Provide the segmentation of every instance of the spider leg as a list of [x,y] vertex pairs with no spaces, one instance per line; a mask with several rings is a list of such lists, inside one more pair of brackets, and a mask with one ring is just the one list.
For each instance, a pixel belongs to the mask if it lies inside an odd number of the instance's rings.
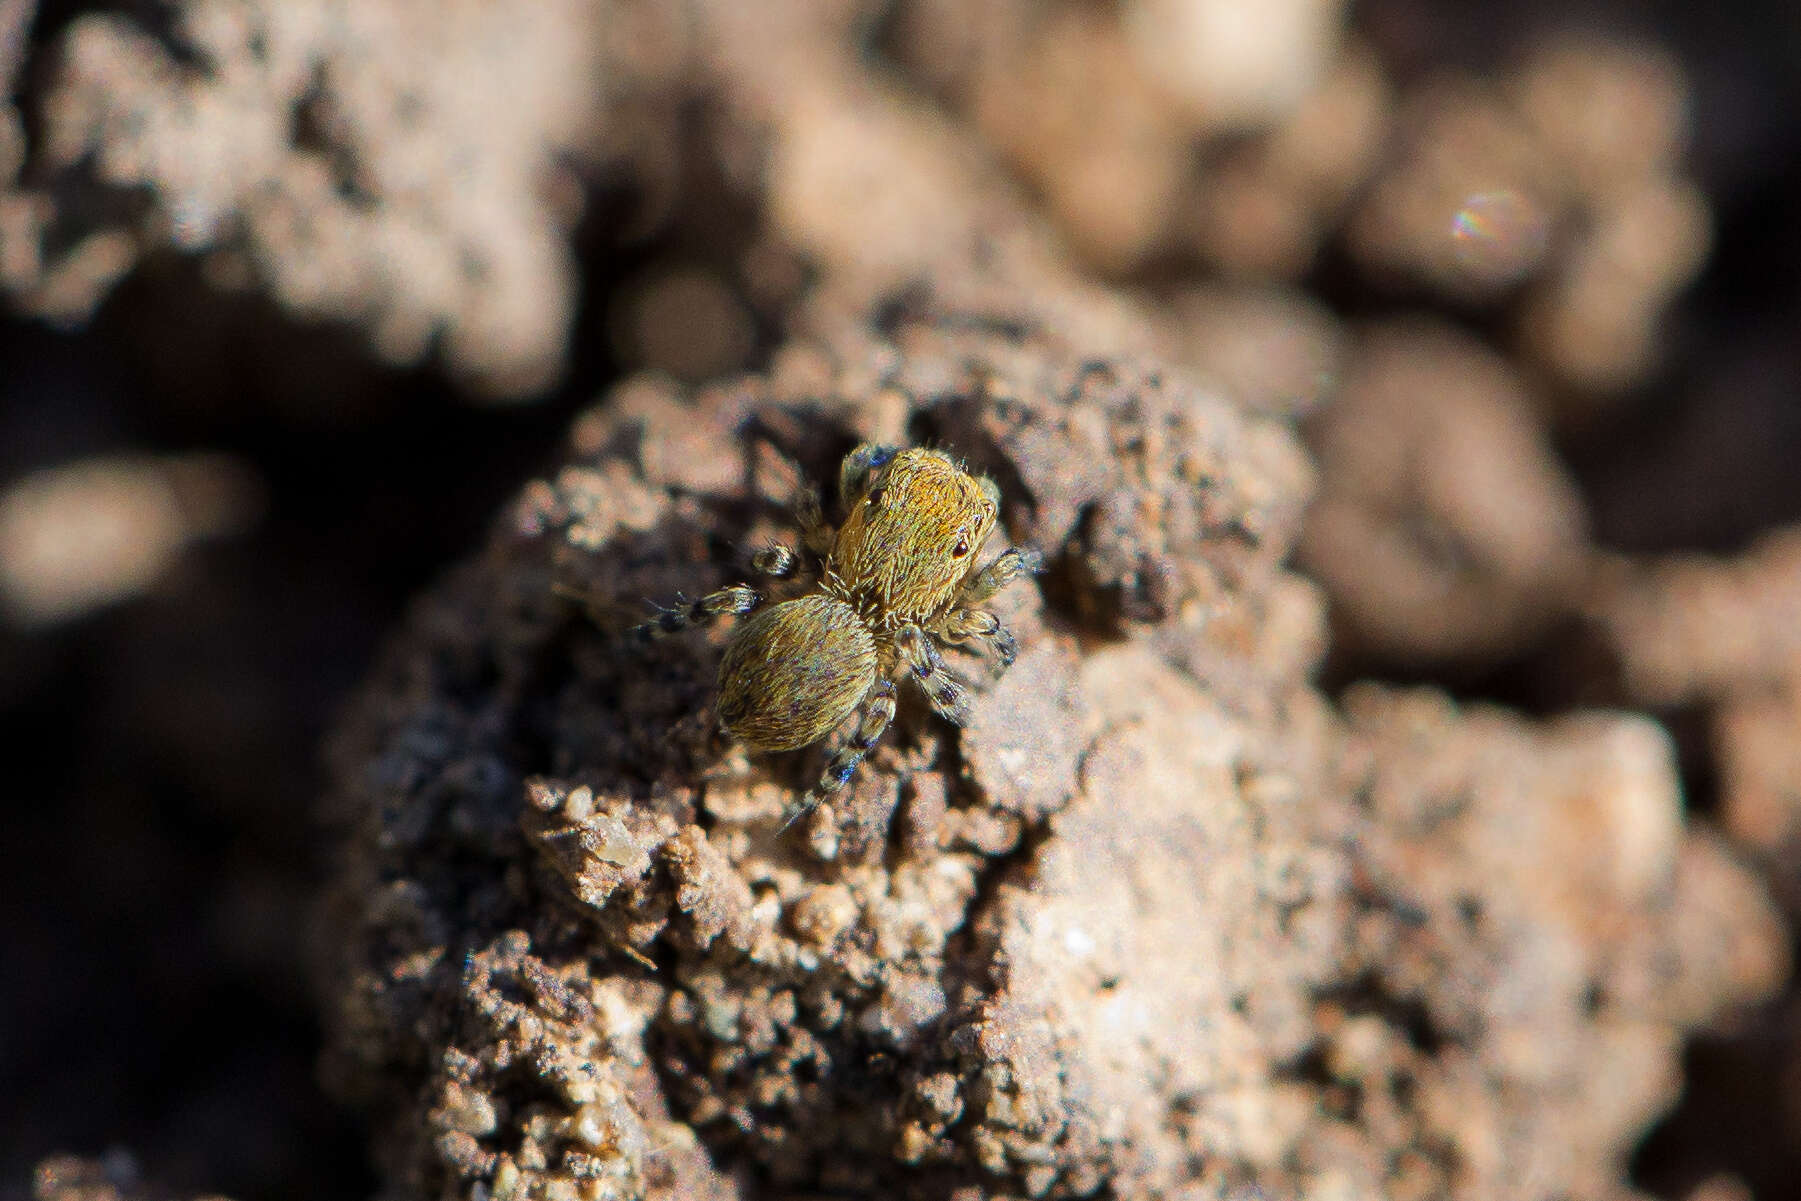
[[831,551],[835,537],[835,529],[824,518],[819,494],[816,488],[809,484],[802,486],[796,495],[794,510],[797,521],[801,528],[805,547],[815,555],[823,558]]
[[762,592],[743,584],[736,584],[718,590],[690,603],[663,610],[657,618],[631,628],[631,636],[641,644],[647,644],[657,639],[679,633],[692,626],[703,626],[723,615],[742,616],[753,611],[766,600]]
[[892,680],[880,677],[872,687],[863,705],[862,713],[856,729],[850,738],[833,756],[816,784],[790,813],[782,825],[784,829],[824,800],[844,787],[873,746],[879,741],[891,722],[895,711],[895,687]]
[[966,582],[958,598],[959,605],[968,607],[979,606],[1016,579],[1024,575],[1035,574],[1043,570],[1043,557],[1038,551],[1014,547],[1007,550]]
[[977,642],[993,651],[996,657],[996,674],[1008,668],[1017,656],[1017,639],[993,612],[975,608],[952,608],[928,626],[928,633],[956,645]]
[[839,482],[841,502],[848,508],[864,490],[873,474],[892,459],[899,451],[895,447],[873,443],[863,443],[854,449],[841,463]]
[[966,724],[970,716],[968,696],[964,686],[951,674],[930,637],[919,626],[911,625],[902,628],[896,635],[896,645],[904,662],[936,712],[954,725],[961,726]]
[[791,548],[780,544],[774,544],[756,552],[752,559],[752,566],[760,574],[779,580],[791,579],[803,569],[803,560]]

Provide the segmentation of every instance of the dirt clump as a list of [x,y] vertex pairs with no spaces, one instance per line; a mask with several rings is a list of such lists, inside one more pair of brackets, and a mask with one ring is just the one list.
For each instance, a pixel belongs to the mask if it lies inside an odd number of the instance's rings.
[[[335,744],[346,856],[321,947],[332,1013],[331,1078],[372,1105],[389,1191],[396,1195],[797,1196],[1222,1196],[1253,1187],[1279,1194],[1623,1197],[1622,1156],[1673,1096],[1681,1031],[1774,988],[1784,967],[1778,926],[1756,883],[1709,839],[1684,832],[1666,739],[1646,720],[1593,714],[1544,729],[1424,693],[1362,692],[1339,714],[1306,680],[1324,645],[1318,594],[1281,565],[1298,538],[1312,471],[1286,428],[1139,362],[1081,359],[1054,336],[995,329],[953,313],[903,322],[876,351],[794,346],[771,373],[690,393],[637,383],[578,423],[567,467],[523,490],[485,551],[425,600]],[[717,634],[638,648],[619,636],[644,596],[693,595],[734,578],[734,550],[788,532],[782,507],[800,475],[822,479],[853,442],[894,425],[957,449],[1001,484],[1007,533],[1052,562],[1041,584],[1006,600],[1023,654],[999,682],[980,679],[974,720],[958,732],[912,702],[839,800],[784,832],[784,807],[818,772],[817,750],[749,760],[711,719]],[[585,615],[558,592],[594,597]]]

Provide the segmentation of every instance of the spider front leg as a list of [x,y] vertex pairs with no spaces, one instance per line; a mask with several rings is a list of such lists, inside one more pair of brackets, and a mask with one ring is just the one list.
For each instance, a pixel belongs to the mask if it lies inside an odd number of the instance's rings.
[[1011,547],[966,582],[956,601],[960,607],[972,608],[980,605],[1021,576],[1035,574],[1043,570],[1043,557],[1038,551]]
[[976,642],[991,649],[996,657],[995,674],[999,674],[1011,665],[1017,656],[1017,640],[995,614],[987,610],[970,608],[953,608],[930,626],[930,633],[951,644],[960,645]]
[[851,738],[834,754],[818,781],[782,824],[785,829],[821,802],[844,787],[873,746],[878,742],[892,721],[895,710],[895,687],[892,680],[880,677],[872,687],[863,705],[861,717]]
[[996,674],[1008,668],[1017,656],[1017,640],[993,613],[978,607],[1016,579],[1043,571],[1043,557],[1034,550],[1010,548],[965,583],[954,606],[932,624],[930,632],[950,643],[959,645],[977,641],[991,649],[997,658]]
[[856,447],[841,463],[839,481],[841,503],[848,509],[863,494],[874,474],[894,458],[898,451],[895,447],[873,443],[863,443]]
[[835,530],[823,515],[819,493],[811,484],[802,487],[796,496],[794,510],[797,521],[801,528],[804,546],[816,556],[823,558],[830,553],[835,539]]
[[657,639],[679,633],[692,626],[703,626],[724,615],[742,616],[753,611],[766,600],[762,592],[743,584],[736,584],[718,590],[690,603],[662,611],[657,618],[633,627],[630,635],[643,645]]
[[938,714],[957,726],[964,726],[970,718],[968,697],[963,685],[951,674],[932,640],[918,625],[908,625],[896,634],[896,646],[902,659]]

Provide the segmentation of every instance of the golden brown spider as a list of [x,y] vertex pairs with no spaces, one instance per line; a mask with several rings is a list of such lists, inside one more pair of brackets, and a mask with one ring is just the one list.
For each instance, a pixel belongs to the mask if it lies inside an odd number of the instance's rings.
[[[824,561],[814,590],[763,609],[733,632],[719,668],[719,716],[726,730],[755,751],[798,749],[821,740],[861,706],[863,713],[854,730],[789,821],[843,786],[893,719],[897,679],[910,673],[939,715],[961,726],[969,716],[965,687],[946,670],[937,643],[974,643],[994,651],[1002,670],[1014,660],[1017,642],[995,615],[980,606],[1008,583],[1042,567],[1037,552],[1010,549],[978,571],[977,558],[996,525],[1000,491],[990,479],[971,475],[941,451],[862,444],[842,461],[839,485],[846,518],[836,531],[823,519],[816,491],[805,490],[797,506],[805,549]],[[664,613],[633,631],[646,642],[725,615],[744,616],[760,609],[767,597],[749,584],[736,584]],[[777,579],[791,579],[803,568],[800,554],[776,545],[755,555],[755,570]]]

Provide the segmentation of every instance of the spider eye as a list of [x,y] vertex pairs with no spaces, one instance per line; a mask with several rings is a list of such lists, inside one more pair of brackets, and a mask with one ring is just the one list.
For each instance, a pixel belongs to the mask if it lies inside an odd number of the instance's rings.
[[959,558],[964,557],[968,554],[970,549],[967,539],[960,539],[953,548],[951,553],[954,558]]

